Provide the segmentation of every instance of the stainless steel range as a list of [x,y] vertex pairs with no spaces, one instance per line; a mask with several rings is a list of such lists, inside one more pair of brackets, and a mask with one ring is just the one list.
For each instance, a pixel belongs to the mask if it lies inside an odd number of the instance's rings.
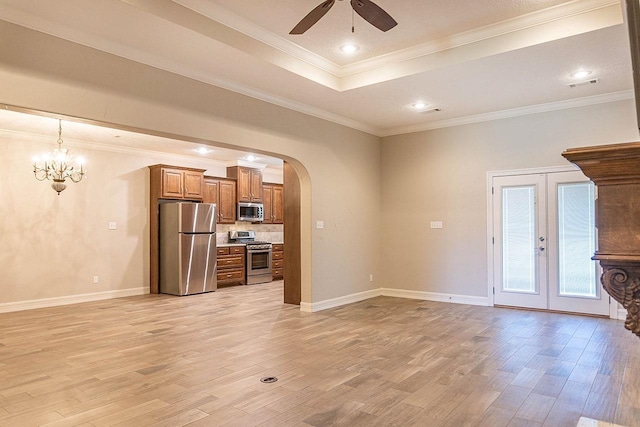
[[245,243],[247,252],[246,273],[246,281],[247,285],[272,282],[272,244],[269,242],[255,240],[255,231],[229,231],[229,241],[237,243]]

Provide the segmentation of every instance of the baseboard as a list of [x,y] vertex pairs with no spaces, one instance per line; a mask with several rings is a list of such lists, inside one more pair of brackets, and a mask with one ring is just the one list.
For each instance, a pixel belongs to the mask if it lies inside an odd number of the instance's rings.
[[376,297],[381,296],[381,289],[376,289],[372,290],[348,295],[342,297],[311,303],[301,302],[300,307],[300,311],[311,313],[320,311],[345,305],[365,300]]
[[626,320],[627,314],[627,310],[621,307],[619,307],[618,310],[618,315],[617,320]]
[[140,288],[134,288],[85,294],[73,295],[32,300],[4,303],[0,304],[0,313],[12,312],[33,309],[59,306],[78,303],[96,301],[124,297],[142,295],[149,293],[149,287],[142,287]]
[[385,288],[381,288],[373,290],[349,295],[341,297],[314,303],[301,302],[300,307],[300,311],[312,313],[353,303],[380,296],[385,296],[412,299],[472,305],[481,306],[489,306],[489,299],[485,297],[470,296],[406,290]]
[[462,304],[482,306],[490,306],[488,297],[469,296],[453,294],[449,294],[419,291],[397,289],[383,288],[381,289],[383,297],[384,296],[413,299]]

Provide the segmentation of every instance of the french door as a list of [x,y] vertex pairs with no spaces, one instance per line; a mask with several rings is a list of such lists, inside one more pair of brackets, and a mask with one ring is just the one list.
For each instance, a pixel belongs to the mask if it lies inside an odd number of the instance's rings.
[[600,272],[597,262],[591,260],[596,248],[595,207],[595,187],[580,171],[573,171],[492,177],[493,237],[493,268],[494,304],[601,315],[609,315],[609,297],[601,288],[599,281]]

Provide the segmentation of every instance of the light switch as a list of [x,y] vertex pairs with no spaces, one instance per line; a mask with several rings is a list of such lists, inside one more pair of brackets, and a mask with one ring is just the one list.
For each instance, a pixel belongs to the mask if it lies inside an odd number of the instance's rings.
[[431,229],[442,229],[443,227],[443,222],[441,221],[431,221],[430,226]]
[[316,226],[317,229],[324,229],[324,221],[317,221]]
[[109,230],[115,230],[117,229],[117,225],[116,222],[109,222],[108,226]]

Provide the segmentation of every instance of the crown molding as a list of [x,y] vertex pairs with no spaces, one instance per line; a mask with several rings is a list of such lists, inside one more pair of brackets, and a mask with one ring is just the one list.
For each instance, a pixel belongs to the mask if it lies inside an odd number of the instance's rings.
[[622,23],[623,18],[620,0],[577,0],[431,42],[343,66],[338,65],[258,26],[236,15],[205,0],[119,0],[139,9],[267,62],[337,91],[345,91],[420,73],[452,64],[497,54],[591,31]]
[[542,113],[600,104],[625,100],[634,99],[634,90],[626,90],[611,93],[567,100],[534,105],[463,117],[395,128],[390,128],[382,130],[379,136],[385,137],[431,130],[477,123]]
[[454,35],[450,37],[421,44],[390,53],[378,56],[341,66],[261,27],[207,0],[170,0],[195,12],[255,39],[315,66],[339,78],[387,67],[402,62],[470,44],[570,18],[613,7],[619,8],[621,17],[620,0],[576,0]]
[[72,28],[52,22],[42,20],[33,15],[23,13],[5,5],[0,4],[0,14],[5,21],[72,42],[84,46],[118,56],[135,62],[166,71],[266,102],[275,105],[370,134],[378,136],[379,129],[361,122],[343,117],[333,113],[282,97],[239,83],[218,77],[204,70],[198,70],[166,57],[150,53],[129,45],[123,44],[90,34],[80,34]]
[[298,58],[338,77],[342,74],[342,67],[335,63],[321,56],[301,47],[287,39],[273,33],[207,0],[170,0],[193,11],[225,25],[233,29],[293,56]]
[[228,167],[232,167],[237,166],[250,168],[255,169],[264,170],[267,166],[267,164],[255,162],[244,160],[233,160],[235,161],[230,161],[226,162],[226,166]]
[[[485,122],[542,113],[633,99],[635,95],[633,89],[605,94],[547,103],[474,115],[407,126],[379,130],[371,134],[382,138],[405,134]],[[67,146],[111,152],[145,156],[151,155],[161,158],[205,162],[221,167],[240,165],[252,167],[256,165],[261,166],[251,162],[234,161],[232,162],[206,158],[199,155],[180,155],[157,151],[90,141],[79,140],[74,138],[65,138],[64,142]],[[49,136],[0,128],[0,137],[15,139],[27,142],[33,142],[49,144],[53,147],[55,143],[53,136]]]
[[[454,36],[446,41],[447,45],[454,41],[458,46],[437,50],[445,41],[441,40],[339,68],[344,81],[328,84],[312,79],[336,90],[346,90],[420,72],[440,66],[442,57],[456,57],[452,49],[460,49],[457,61],[469,58],[468,47],[475,43],[475,55],[486,55],[523,46],[514,44],[515,32],[533,30],[532,36],[548,33],[549,25],[554,25],[564,37],[572,31],[582,32],[621,22],[622,13],[619,0],[576,0],[572,2]],[[580,106],[569,101],[520,108],[410,126],[382,129],[246,85],[224,79],[159,54],[151,53],[98,36],[81,33],[74,29],[24,13],[10,6],[0,4],[1,17],[9,22],[166,71],[324,120],[377,136],[387,136],[479,122]],[[289,46],[281,50],[276,39],[259,40],[253,37],[266,37],[267,31],[260,28],[248,28],[250,23],[218,8],[210,8],[210,17],[190,8],[210,4],[202,0],[119,0],[125,3],[192,30],[212,39],[223,38],[222,43],[244,43],[244,46],[232,46],[241,49],[248,46],[255,48],[263,60],[276,50],[280,59],[293,56],[287,52],[297,49],[297,63],[305,63],[307,76],[298,69],[298,74],[308,78],[314,67],[327,82],[338,78],[333,75],[335,63],[326,63],[322,69],[313,64],[322,63],[317,55],[305,56],[309,52],[278,36],[272,35]],[[588,105],[612,101],[606,99],[608,95],[602,95],[603,101],[597,95]],[[567,23],[572,23],[573,29],[564,29]],[[228,23],[220,23],[215,19],[225,19]],[[218,29],[224,33],[224,38],[217,33]],[[528,40],[529,45],[540,42]],[[557,38],[558,34],[545,35]],[[211,28],[211,23],[216,23],[217,27]],[[577,17],[577,21],[565,22]]]
[[[571,2],[562,4],[507,20],[454,35],[449,37],[425,43],[387,54],[364,60],[340,67],[337,76],[342,77],[362,73],[394,64],[453,49],[493,38],[510,34],[567,19],[614,7],[620,7],[620,0],[575,0]],[[623,12],[620,8],[620,17]]]

